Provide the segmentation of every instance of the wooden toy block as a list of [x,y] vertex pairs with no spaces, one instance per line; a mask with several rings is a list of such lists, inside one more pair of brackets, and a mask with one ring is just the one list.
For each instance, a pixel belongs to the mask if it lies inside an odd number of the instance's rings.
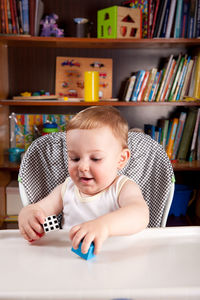
[[137,8],[130,8],[118,6],[113,6],[98,11],[97,20],[97,34],[98,38],[142,38],[142,11]]
[[56,215],[54,215],[46,217],[45,221],[43,225],[44,230],[46,233],[54,230],[59,230],[59,225],[58,220]]
[[92,242],[88,251],[86,254],[82,253],[81,250],[82,242],[80,242],[78,249],[74,249],[72,246],[71,250],[82,258],[86,260],[88,260],[94,257],[95,257],[94,252],[93,254],[94,250],[94,243]]

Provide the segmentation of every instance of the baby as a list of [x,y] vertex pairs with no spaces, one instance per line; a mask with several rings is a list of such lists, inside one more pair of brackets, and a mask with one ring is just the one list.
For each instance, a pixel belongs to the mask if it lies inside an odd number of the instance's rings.
[[19,229],[24,238],[29,241],[39,239],[44,233],[42,225],[46,216],[63,213],[62,228],[67,230],[72,243],[73,248],[77,249],[80,242],[82,241],[82,246],[81,251],[86,254],[92,241],[95,245],[94,254],[98,254],[104,241],[110,236],[134,234],[146,228],[149,221],[149,210],[139,187],[134,181],[123,175],[118,175],[118,171],[124,167],[130,157],[130,152],[127,145],[128,133],[128,124],[122,117],[117,109],[107,106],[97,106],[95,107],[90,107],[80,112],[71,119],[67,126],[66,134],[68,157],[68,169],[70,177],[67,178],[64,183],[57,186],[49,195],[38,202],[27,206],[22,209],[19,215]]

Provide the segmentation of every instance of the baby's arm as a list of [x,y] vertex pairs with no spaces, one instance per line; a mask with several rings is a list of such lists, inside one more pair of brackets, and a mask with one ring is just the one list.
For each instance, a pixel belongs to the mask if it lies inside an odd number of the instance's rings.
[[80,241],[84,238],[82,245],[82,252],[85,253],[88,251],[90,243],[94,240],[95,248],[94,254],[98,254],[103,243],[109,236],[122,235],[126,235],[133,234],[142,230],[146,228],[149,222],[149,212],[148,207],[143,197],[140,189],[138,185],[129,179],[123,186],[119,195],[119,199],[118,200],[120,208],[115,211],[102,216],[96,219],[73,227],[70,232],[70,237],[72,241],[72,244],[75,249],[78,248]]
[[62,210],[62,205],[61,190],[62,184],[58,186],[46,197],[34,204],[31,204],[21,209],[18,219],[19,227],[20,232],[25,239],[29,241],[36,240],[40,238],[43,235],[44,231],[42,225],[44,223],[45,217],[50,216],[48,215],[59,214]]

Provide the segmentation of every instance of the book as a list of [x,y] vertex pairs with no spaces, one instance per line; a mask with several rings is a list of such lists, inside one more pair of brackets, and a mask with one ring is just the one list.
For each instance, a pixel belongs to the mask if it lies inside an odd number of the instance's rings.
[[35,6],[35,20],[34,24],[35,22],[34,35],[37,36],[38,36],[40,31],[40,22],[42,18],[44,11],[44,4],[42,0],[34,0],[36,1]]
[[161,72],[157,71],[154,79],[152,85],[149,95],[148,101],[152,101],[153,100],[153,96],[155,88],[156,88],[156,84],[157,84],[160,73]]
[[183,161],[187,160],[190,147],[194,130],[195,125],[197,116],[197,110],[195,109],[190,109],[187,116],[184,128],[183,133],[178,152],[177,157],[178,160],[183,160]]
[[134,75],[130,77],[128,81],[128,84],[126,92],[124,99],[126,101],[130,101],[131,96],[135,82],[136,78],[136,76]]
[[12,34],[12,24],[11,13],[10,6],[10,2],[11,1],[7,0],[7,12],[8,22],[8,26],[9,34]]
[[156,81],[156,85],[152,96],[152,101],[155,101],[156,99],[157,94],[160,86],[160,84],[162,81],[164,73],[165,70],[163,69],[161,70],[160,70],[157,82]]
[[174,79],[170,92],[168,100],[171,101],[171,100],[175,100],[174,97],[174,96],[176,89],[179,79],[180,75],[183,65],[184,61],[185,61],[185,57],[181,57],[179,64],[177,67],[176,73]]
[[163,39],[166,35],[167,26],[169,15],[171,0],[167,0],[167,2],[165,10],[164,17],[163,21],[162,28],[160,35],[160,37],[163,37]]
[[173,22],[175,13],[176,4],[177,0],[171,0],[169,15],[168,21],[167,23],[167,27],[165,36],[166,38],[170,38],[171,36]]
[[190,6],[188,18],[188,23],[187,34],[187,38],[193,38],[194,36],[194,30],[195,16],[196,0],[190,0]]
[[147,38],[151,38],[151,32],[153,21],[153,15],[155,7],[155,1],[153,0],[149,0],[148,3],[148,17],[147,32]]
[[186,96],[190,97],[193,97],[194,95],[195,78],[195,75],[197,63],[197,56],[194,56],[194,61],[192,70],[191,74],[191,78],[189,88],[188,95]]
[[19,26],[19,33],[21,34],[25,33],[23,31],[23,23],[22,8],[22,0],[16,0],[17,14]]
[[190,55],[187,60],[185,60],[182,70],[180,77],[179,83],[178,83],[177,88],[178,92],[177,90],[176,100],[179,100],[180,99],[180,95],[182,90],[185,78],[187,70],[191,57]]
[[200,38],[200,0],[197,0],[196,13],[196,37],[199,38]]
[[160,28],[161,20],[164,16],[163,15],[163,9],[166,4],[166,0],[163,0],[159,2],[159,8],[158,6],[157,16],[155,21],[156,23],[155,22],[155,27],[153,35],[154,39],[156,37],[159,37],[159,30],[161,30]]
[[148,101],[149,96],[153,82],[157,72],[157,68],[152,68],[150,72],[150,73],[147,84],[146,88],[144,92],[144,98],[143,96],[144,101]]
[[148,18],[148,0],[138,0],[136,1],[130,1],[131,3],[130,2],[130,7],[135,8],[139,8],[142,12],[142,38],[147,38],[147,34]]
[[161,95],[161,101],[163,101],[167,100],[167,92],[169,91],[170,83],[171,82],[174,71],[176,64],[176,60],[174,59],[173,58],[172,63],[167,77],[165,86]]
[[12,28],[12,32],[13,34],[17,34],[18,33],[17,30],[16,19],[14,11],[14,5],[13,0],[10,0],[10,10],[11,16]]
[[22,0],[22,10],[23,26],[23,30],[24,34],[29,34],[29,4],[28,0]]
[[174,160],[176,159],[177,154],[179,147],[183,132],[184,127],[187,114],[186,112],[181,112],[180,115],[177,128],[176,134],[174,142],[172,155],[171,159]]
[[185,79],[181,93],[180,98],[181,101],[184,97],[184,96],[188,94],[189,86],[189,84],[191,76],[193,65],[194,61],[195,60],[191,59],[188,66],[186,74]]
[[144,93],[148,80],[150,73],[149,71],[146,71],[143,79],[139,93],[137,99],[137,101],[141,101],[145,98],[143,98]]
[[150,135],[152,139],[156,140],[155,139],[155,129],[156,127],[154,125],[150,124],[144,124],[144,133]]
[[137,73],[136,77],[136,81],[134,87],[131,98],[131,101],[137,101],[137,98],[142,84],[143,78],[144,80],[145,70],[139,70]]
[[154,33],[156,22],[158,11],[159,6],[160,2],[160,0],[156,0],[156,1],[153,17],[152,24],[151,33],[150,37],[153,38],[154,34]]
[[198,131],[200,122],[200,109],[199,107],[197,115],[196,122],[193,135],[191,146],[190,150],[189,161],[191,161],[195,160],[195,149],[197,142]]
[[36,4],[36,0],[29,0],[29,19],[30,31],[30,35],[34,36],[35,18],[35,14]]
[[175,18],[174,34],[174,38],[180,38],[181,36],[181,24],[182,14],[183,0],[177,0],[177,4]]
[[5,20],[6,32],[4,33],[9,34],[8,18],[8,13],[7,4],[7,0],[1,0],[4,1],[4,10]]
[[168,130],[169,124],[169,120],[167,119],[165,120],[164,121],[164,126],[162,132],[161,141],[161,145],[162,145],[164,149],[166,149],[167,137]]
[[200,99],[200,51],[197,57],[196,64],[195,72],[194,85],[194,92],[193,97],[199,99]]
[[190,1],[191,0],[183,0],[183,10],[181,30],[181,36],[182,38],[186,38],[187,36],[188,19],[189,17]]
[[159,91],[156,97],[156,101],[159,102],[157,101],[161,101],[161,97],[163,90],[165,87],[166,81],[169,71],[170,70],[173,58],[173,54],[172,56],[171,54],[168,60],[165,73],[163,77]]
[[13,7],[14,13],[14,17],[16,24],[16,30],[17,32],[15,33],[19,34],[20,33],[19,28],[19,24],[17,12],[17,7],[16,0],[12,0]]
[[173,147],[176,133],[177,128],[179,119],[178,118],[175,118],[172,120],[172,124],[170,133],[168,142],[166,150],[166,152],[170,160],[171,160],[173,151]]

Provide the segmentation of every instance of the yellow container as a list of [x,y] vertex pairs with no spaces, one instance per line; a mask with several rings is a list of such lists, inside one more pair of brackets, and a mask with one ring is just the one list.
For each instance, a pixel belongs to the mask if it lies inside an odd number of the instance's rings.
[[84,99],[86,102],[90,102],[94,101],[95,102],[99,100],[99,72],[95,71],[86,71],[84,74]]

